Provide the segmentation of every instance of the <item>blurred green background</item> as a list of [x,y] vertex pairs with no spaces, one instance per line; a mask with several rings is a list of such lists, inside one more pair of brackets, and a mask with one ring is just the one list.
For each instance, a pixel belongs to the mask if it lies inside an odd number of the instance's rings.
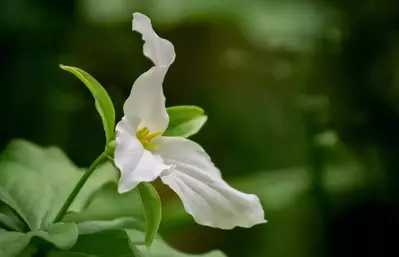
[[164,203],[164,217],[160,232],[172,246],[187,252],[199,253],[218,248],[231,257],[394,256],[398,255],[399,232],[399,172],[399,3],[395,0],[366,0],[362,1],[326,0],[75,0],[64,1],[44,0],[1,0],[0,5],[1,58],[0,95],[1,111],[0,144],[2,148],[13,138],[24,138],[43,145],[59,145],[79,166],[88,166],[101,151],[104,142],[101,121],[93,106],[93,100],[88,90],[73,76],[58,68],[59,63],[83,68],[99,80],[111,95],[120,119],[123,104],[135,79],[152,65],[143,55],[141,36],[131,31],[132,12],[141,11],[152,19],[156,31],[175,45],[177,56],[163,85],[168,105],[194,104],[203,107],[210,118],[202,132],[192,138],[205,148],[221,170],[225,179],[239,190],[257,194],[262,201],[268,223],[253,228],[224,231],[199,226],[183,211],[180,201],[167,188],[159,187]]

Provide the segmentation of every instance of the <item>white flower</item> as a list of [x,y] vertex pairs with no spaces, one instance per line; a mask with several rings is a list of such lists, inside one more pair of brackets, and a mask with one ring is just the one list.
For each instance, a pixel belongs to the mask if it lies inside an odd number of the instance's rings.
[[225,229],[230,229],[236,226],[248,227],[265,222],[263,209],[257,196],[240,192],[229,186],[222,178],[219,170],[215,167],[210,158],[198,144],[182,137],[168,137],[162,136],[168,125],[169,119],[166,109],[162,85],[166,72],[175,59],[175,53],[173,45],[168,41],[159,37],[153,30],[150,19],[142,14],[136,12],[133,16],[133,30],[137,31],[142,34],[144,42],[144,54],[156,64],[137,79],[134,84],[130,95],[124,105],[124,116],[116,127],[117,135],[116,140],[115,163],[122,173],[117,191],[123,193],[131,190],[141,182],[150,182],[160,177],[163,183],[169,186],[182,200],[185,210],[193,216],[196,222],[203,225]]

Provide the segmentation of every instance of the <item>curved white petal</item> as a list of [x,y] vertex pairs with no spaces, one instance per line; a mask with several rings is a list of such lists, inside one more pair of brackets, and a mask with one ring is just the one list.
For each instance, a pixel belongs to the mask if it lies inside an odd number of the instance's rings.
[[121,121],[117,123],[116,130],[117,133],[116,138],[115,161],[116,166],[122,171],[131,170],[135,169],[143,153],[144,149],[140,141],[136,137],[135,132],[137,128],[137,125],[130,121],[127,117],[123,117]]
[[141,121],[138,127],[148,127],[152,133],[160,131],[165,131],[168,125],[169,119],[165,105],[165,97],[163,91],[162,85],[167,69],[162,67],[158,67],[154,66],[149,70],[141,75],[134,83],[130,95],[124,104],[124,114],[131,119],[139,118]]
[[118,187],[118,192],[121,193],[127,192],[133,189],[141,182],[148,182],[153,181],[165,170],[169,169],[169,166],[164,165],[161,158],[152,154],[152,153],[147,150],[144,150],[139,162],[134,170],[124,170],[126,171],[121,170],[121,176]]
[[182,200],[185,210],[192,215],[196,222],[202,225],[224,229],[231,229],[237,226],[246,228],[251,227],[257,224],[265,223],[264,214],[261,204],[257,196],[243,193],[231,187],[219,177],[211,176],[194,166],[177,164],[168,160],[163,160],[167,163],[176,165],[175,170],[171,172],[166,176],[161,176],[162,181],[173,189]]
[[161,174],[162,181],[173,189],[182,200],[185,210],[193,216],[197,223],[203,225],[225,229],[230,229],[236,226],[244,227],[248,227],[265,222],[263,209],[257,196],[243,193],[231,187],[222,179],[219,171],[214,165],[204,150],[196,143],[187,139],[178,137],[161,137],[154,142],[159,148],[154,152],[162,156],[165,164],[173,165],[175,169]]
[[160,66],[164,67],[172,64],[175,58],[175,52],[173,44],[167,40],[159,37],[154,31],[152,27],[150,19],[146,16],[140,13],[133,13],[133,22],[132,24],[133,30],[137,31],[142,34],[142,37],[145,42],[144,47],[144,55],[153,61],[156,66]]
[[168,125],[169,119],[165,105],[165,99],[162,87],[163,81],[169,67],[173,62],[175,58],[175,53],[173,45],[168,41],[159,37],[153,30],[150,19],[146,16],[140,13],[133,13],[133,30],[137,31],[142,34],[143,39],[145,42],[143,48],[144,55],[153,61],[155,66],[140,76],[135,82],[129,96],[124,105],[124,114],[131,119],[138,118],[141,120],[139,127],[148,127],[152,133],[160,131],[164,132]]
[[116,130],[117,134],[116,139],[115,160],[115,164],[121,172],[121,176],[118,187],[118,192],[123,193],[129,191],[137,186],[138,183],[143,182],[147,182],[155,180],[161,173],[165,169],[170,168],[163,164],[162,158],[144,149],[143,145],[141,143],[136,137],[136,129],[130,120],[126,116],[116,125]]
[[182,137],[160,137],[153,141],[159,147],[155,152],[161,156],[166,159],[173,160],[174,163],[183,164],[189,164],[194,166],[213,176],[220,177],[221,175],[219,170],[212,162],[209,156],[202,147],[198,144],[192,141]]

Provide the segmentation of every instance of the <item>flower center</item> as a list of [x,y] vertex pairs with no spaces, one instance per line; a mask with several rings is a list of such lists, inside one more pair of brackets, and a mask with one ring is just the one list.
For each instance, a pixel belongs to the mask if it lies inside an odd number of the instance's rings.
[[150,150],[156,150],[157,148],[158,147],[150,142],[156,137],[162,134],[162,132],[160,131],[154,133],[150,133],[150,131],[147,127],[143,127],[136,132],[136,135],[138,139],[142,144],[145,149]]

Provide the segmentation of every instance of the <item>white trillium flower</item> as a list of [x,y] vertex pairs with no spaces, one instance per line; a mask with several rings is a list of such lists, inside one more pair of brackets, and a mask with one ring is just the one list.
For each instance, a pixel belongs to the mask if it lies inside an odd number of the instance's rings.
[[229,186],[222,178],[220,172],[200,145],[183,137],[170,137],[162,136],[168,125],[169,119],[166,109],[162,85],[166,72],[175,59],[175,53],[173,45],[168,41],[159,37],[153,30],[150,19],[145,15],[138,13],[133,13],[133,30],[141,32],[144,42],[144,55],[150,59],[155,65],[137,79],[133,85],[130,95],[124,105],[124,116],[116,127],[117,134],[116,138],[115,163],[122,173],[117,190],[122,193],[132,190],[141,182],[148,182],[153,181],[158,177],[180,197],[187,212],[192,215],[198,224],[225,229],[230,229],[236,226],[248,227],[265,222],[263,209],[257,196],[243,193]]

